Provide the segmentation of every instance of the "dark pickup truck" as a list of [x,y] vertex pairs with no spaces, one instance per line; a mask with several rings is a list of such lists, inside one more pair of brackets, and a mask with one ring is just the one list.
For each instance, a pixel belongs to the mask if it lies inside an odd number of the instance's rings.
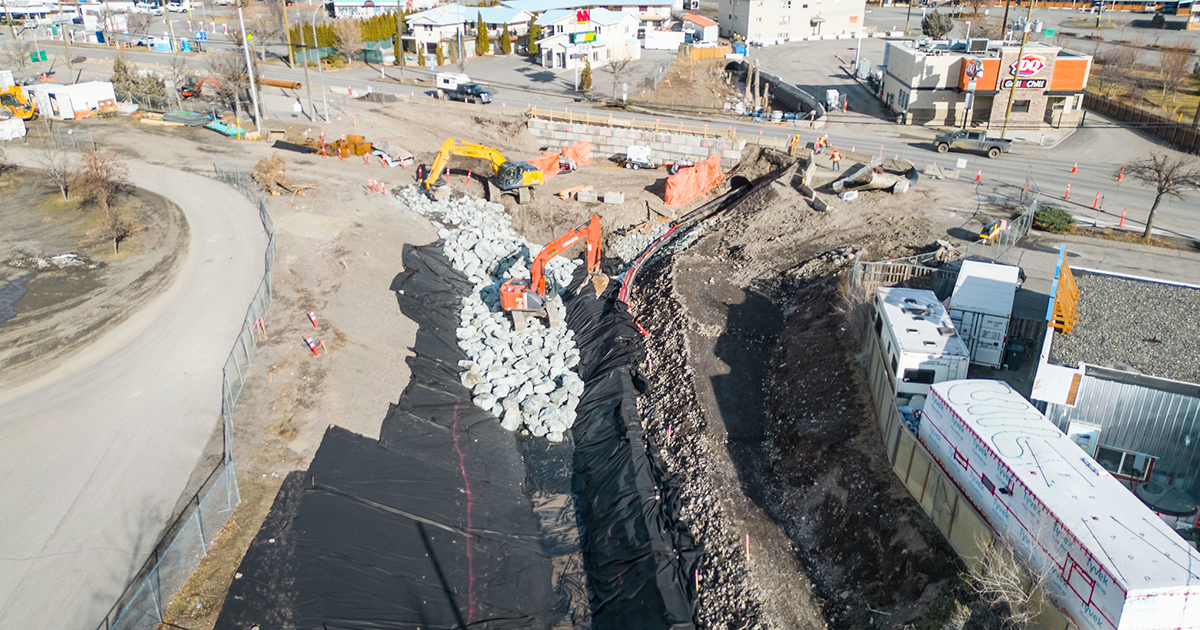
[[990,158],[996,158],[1002,153],[1009,153],[1013,140],[988,138],[984,131],[968,131],[964,130],[946,135],[937,135],[935,141],[938,153],[945,153],[951,150],[984,153]]

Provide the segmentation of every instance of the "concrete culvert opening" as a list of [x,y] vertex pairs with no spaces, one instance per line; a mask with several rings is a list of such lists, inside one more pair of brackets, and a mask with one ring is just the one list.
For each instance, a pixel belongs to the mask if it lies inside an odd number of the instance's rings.
[[747,177],[739,175],[734,175],[729,181],[730,188],[735,190],[739,188],[751,185],[751,181]]

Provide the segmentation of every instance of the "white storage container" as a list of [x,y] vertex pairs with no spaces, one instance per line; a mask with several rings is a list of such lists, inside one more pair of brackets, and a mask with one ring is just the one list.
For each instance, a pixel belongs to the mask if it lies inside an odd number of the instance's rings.
[[973,261],[963,261],[954,290],[949,302],[949,313],[970,354],[972,363],[997,368],[1003,364],[1009,321],[1011,317],[1020,271],[1017,267]]
[[879,336],[883,353],[893,376],[898,405],[919,408],[933,383],[966,378],[969,365],[969,355],[943,306],[932,291],[906,288],[878,288],[875,299],[875,331]]

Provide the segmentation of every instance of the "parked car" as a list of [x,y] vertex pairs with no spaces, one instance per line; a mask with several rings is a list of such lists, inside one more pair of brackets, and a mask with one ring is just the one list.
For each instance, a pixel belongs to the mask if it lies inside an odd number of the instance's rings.
[[174,1],[167,3],[167,11],[175,13],[186,13],[192,9],[190,2],[184,1],[185,2]]
[[164,11],[162,7],[158,5],[147,3],[139,3],[134,3],[133,10],[134,13],[148,14],[158,16],[164,15]]
[[996,158],[1002,153],[1009,153],[1013,140],[988,138],[985,131],[975,131],[961,130],[950,134],[936,136],[935,140],[937,151],[942,154],[951,150],[971,152],[983,152],[990,158]]
[[85,22],[82,16],[75,16],[72,20],[73,25],[74,24],[81,25]]

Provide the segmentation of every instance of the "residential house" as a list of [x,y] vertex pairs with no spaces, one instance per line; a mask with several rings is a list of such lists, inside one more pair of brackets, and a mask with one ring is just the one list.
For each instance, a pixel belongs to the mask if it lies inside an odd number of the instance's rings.
[[421,46],[427,55],[435,55],[437,46],[441,45],[448,58],[450,47],[461,45],[466,56],[473,56],[475,52],[475,37],[477,21],[481,15],[488,28],[493,50],[498,50],[501,28],[508,26],[515,49],[527,34],[531,14],[523,10],[502,6],[484,7],[447,4],[408,16],[407,23],[410,32],[404,36],[406,50],[416,50],[416,46]]
[[683,28],[685,32],[692,31],[694,41],[701,43],[716,43],[719,36],[719,27],[718,23],[706,17],[694,14],[685,14],[683,17]]
[[851,38],[861,30],[865,12],[865,0],[719,0],[718,9],[721,35],[726,37],[741,36],[748,42],[766,45],[786,42],[818,39]]
[[405,11],[423,11],[437,6],[439,0],[411,0],[411,4],[406,0],[332,0],[332,15],[337,18],[367,18],[386,13],[393,13],[398,10]]
[[602,8],[587,9],[587,19],[580,23],[578,11],[565,9],[547,10],[534,22],[542,28],[543,39],[538,40],[542,66],[557,69],[572,69],[583,66],[586,59],[594,69],[606,65],[612,61],[640,58],[641,48],[636,37],[640,21],[634,14]]

